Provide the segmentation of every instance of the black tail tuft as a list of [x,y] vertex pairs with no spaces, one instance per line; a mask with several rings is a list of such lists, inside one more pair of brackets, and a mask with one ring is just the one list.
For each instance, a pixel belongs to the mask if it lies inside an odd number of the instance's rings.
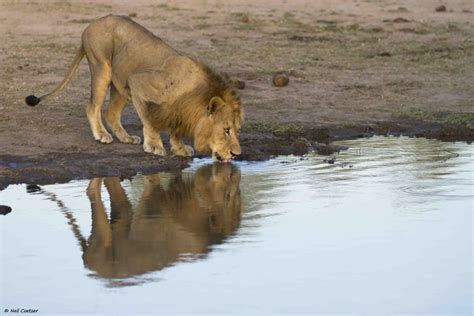
[[25,99],[26,104],[30,106],[36,106],[41,100],[41,99],[33,95],[29,95],[31,96],[27,96]]

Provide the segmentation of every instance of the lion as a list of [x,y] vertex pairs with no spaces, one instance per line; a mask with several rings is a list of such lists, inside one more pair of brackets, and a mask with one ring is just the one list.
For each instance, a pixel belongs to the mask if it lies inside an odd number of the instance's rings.
[[183,143],[183,137],[192,139],[195,150],[200,153],[211,154],[213,159],[223,162],[228,162],[241,153],[239,135],[244,117],[241,99],[230,82],[226,80],[206,65],[180,53],[139,24],[124,16],[108,15],[94,21],[88,25],[82,34],[82,43],[65,78],[53,91],[40,97],[29,95],[25,100],[28,105],[33,106],[64,89],[76,71],[84,55],[88,60],[91,76],[91,97],[86,109],[87,117],[95,140],[107,144],[114,140],[103,124],[101,116],[101,108],[110,86],[110,100],[105,113],[105,122],[121,143],[132,144],[142,143],[140,137],[129,135],[121,123],[121,115],[126,105],[131,101],[143,125],[143,148],[145,152],[163,156],[167,154],[162,142],[160,131],[165,130],[169,132],[172,153],[179,156],[192,156],[194,152],[193,148]]
[[[167,177],[162,174],[143,176],[143,192],[134,207],[130,201],[117,177],[103,178],[95,178],[90,181],[87,191],[92,211],[92,228],[90,237],[83,244],[83,260],[86,267],[96,272],[98,276],[109,279],[126,278],[160,270],[184,259],[188,261],[203,258],[212,249],[212,245],[223,243],[239,227],[241,217],[240,170],[232,164],[213,164],[199,168],[193,176],[178,174]],[[101,189],[104,183],[110,198],[110,221],[101,196]]]

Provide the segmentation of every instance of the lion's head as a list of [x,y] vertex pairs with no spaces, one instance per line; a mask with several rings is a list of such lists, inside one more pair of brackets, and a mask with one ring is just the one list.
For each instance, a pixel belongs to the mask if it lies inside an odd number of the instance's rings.
[[228,89],[223,92],[220,96],[213,96],[210,100],[207,109],[207,117],[201,127],[201,131],[195,139],[195,148],[202,152],[210,152],[213,159],[222,162],[228,162],[236,156],[241,154],[241,149],[239,141],[239,136],[241,127],[243,120],[243,111],[240,98],[234,90]]

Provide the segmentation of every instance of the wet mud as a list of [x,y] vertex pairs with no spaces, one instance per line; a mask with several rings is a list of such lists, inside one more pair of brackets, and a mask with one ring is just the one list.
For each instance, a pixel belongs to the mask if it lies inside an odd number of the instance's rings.
[[[133,176],[138,173],[147,174],[169,170],[180,170],[188,166],[191,159],[169,155],[160,157],[141,152],[138,145],[137,152],[113,154],[108,151],[89,153],[76,152],[60,153],[52,153],[36,156],[0,155],[0,190],[11,184],[23,183],[36,184],[63,183],[71,180],[98,177],[116,176],[126,178]],[[463,141],[471,143],[474,138],[474,129],[464,126],[454,126],[414,121],[398,121],[396,122],[386,122],[369,126],[349,127],[318,128],[304,127],[297,131],[290,132],[286,135],[280,135],[276,132],[245,132],[241,136],[242,155],[238,156],[235,160],[259,161],[266,160],[279,155],[302,155],[312,152],[322,155],[331,155],[347,148],[343,146],[334,145],[333,141],[369,137],[377,135],[422,137],[437,139],[443,141]],[[164,138],[165,146],[169,146],[168,140]],[[195,157],[206,157],[204,154]]]

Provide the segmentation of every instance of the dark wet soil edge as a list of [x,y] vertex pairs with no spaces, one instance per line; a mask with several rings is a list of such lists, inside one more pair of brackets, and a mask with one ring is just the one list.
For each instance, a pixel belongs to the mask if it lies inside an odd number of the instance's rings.
[[124,178],[128,178],[140,173],[150,173],[173,170],[179,170],[185,168],[191,160],[177,157],[158,157],[144,153],[142,154],[131,154],[111,156],[107,153],[101,154],[67,153],[50,153],[50,154],[33,157],[29,157],[10,155],[0,155],[0,191],[10,184],[28,183],[26,184],[41,184],[64,183],[72,180],[85,179],[96,177],[118,176]]
[[[266,131],[255,131],[252,127],[247,129],[241,136],[242,155],[237,160],[262,161],[277,155],[301,155],[314,151],[322,155],[329,155],[345,148],[331,144],[333,141],[366,137],[377,135],[388,135],[432,138],[444,141],[464,141],[470,143],[474,140],[474,129],[465,125],[452,125],[415,121],[382,122],[363,126],[340,126],[326,127],[298,126],[298,130],[281,126],[277,129]],[[100,176],[117,176],[125,178],[131,177],[139,173],[147,174],[163,171],[180,170],[188,166],[191,159],[170,156],[164,157],[158,157],[144,153],[113,155],[109,153],[98,154],[76,153],[61,153],[53,152],[48,154],[35,157],[30,157],[10,155],[0,155],[0,191],[10,184],[28,183],[40,184],[63,183],[73,180],[90,178]]]

